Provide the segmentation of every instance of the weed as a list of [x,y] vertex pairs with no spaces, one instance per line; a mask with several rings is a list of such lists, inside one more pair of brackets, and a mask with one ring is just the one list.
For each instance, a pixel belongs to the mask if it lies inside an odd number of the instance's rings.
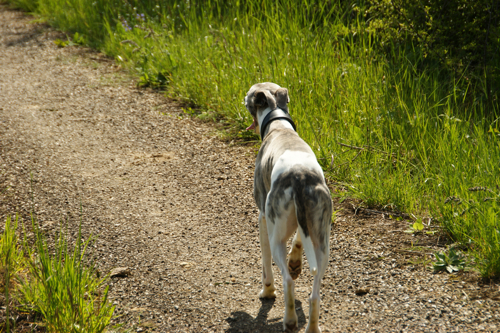
[[85,45],[86,43],[86,39],[84,35],[77,32],[75,32],[72,38],[72,42],[77,45]]
[[432,260],[431,259],[421,258],[413,258],[408,260],[408,263],[414,266],[422,266],[423,268],[427,268],[429,264],[430,264]]
[[67,46],[82,45],[84,45],[86,42],[85,36],[80,34],[76,31],[72,38],[68,38],[66,41],[64,41],[60,39],[56,39],[54,42],[58,47],[63,48]]
[[57,39],[54,41],[54,45],[55,43],[58,47],[62,48],[68,46],[68,42],[67,41],[63,41],[59,39]]
[[459,251],[454,248],[456,247],[452,247],[448,250],[448,254],[444,251],[436,252],[434,254],[437,261],[432,263],[434,271],[441,271],[445,270],[449,273],[457,272],[466,269],[466,262],[464,256]]
[[410,224],[410,228],[404,232],[411,233],[415,233],[422,232],[424,228],[424,226],[420,217],[417,221],[412,224]]

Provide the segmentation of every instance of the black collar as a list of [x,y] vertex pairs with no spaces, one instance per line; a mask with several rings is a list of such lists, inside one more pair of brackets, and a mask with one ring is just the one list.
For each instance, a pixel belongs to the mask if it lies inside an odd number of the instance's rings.
[[296,131],[296,127],[289,113],[281,109],[277,108],[277,109],[273,110],[267,114],[263,121],[261,126],[260,127],[261,140],[262,139],[264,138],[264,134],[269,124],[273,121],[279,119],[287,120],[292,126],[295,131]]

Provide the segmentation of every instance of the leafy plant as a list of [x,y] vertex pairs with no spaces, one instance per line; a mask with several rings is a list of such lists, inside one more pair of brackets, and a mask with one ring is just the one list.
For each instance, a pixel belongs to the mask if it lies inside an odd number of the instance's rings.
[[[409,225],[409,229],[405,230],[406,233],[419,233],[424,231],[425,226],[423,223],[422,217],[421,219],[419,216],[415,222]],[[430,235],[434,235],[437,231],[438,230],[426,230],[425,233]]]
[[432,263],[433,265],[434,271],[441,271],[445,270],[449,273],[457,272],[461,270],[466,270],[466,261],[463,255],[457,250],[452,246],[447,253],[445,251],[435,252],[434,255],[437,261]]
[[82,45],[86,44],[86,39],[84,35],[77,32],[75,32],[72,38],[72,42],[75,44],[80,45]]
[[67,41],[65,41],[58,39],[57,38],[54,42],[57,46],[61,48],[65,47],[69,45],[69,42]]
[[54,42],[58,47],[63,48],[67,46],[83,45],[86,44],[86,39],[84,35],[77,32],[75,32],[72,38],[69,38],[65,41],[64,41],[60,39],[56,39]]
[[415,233],[423,231],[424,227],[423,223],[421,218],[420,217],[417,221],[412,224],[410,224],[410,228],[404,232],[411,233]]

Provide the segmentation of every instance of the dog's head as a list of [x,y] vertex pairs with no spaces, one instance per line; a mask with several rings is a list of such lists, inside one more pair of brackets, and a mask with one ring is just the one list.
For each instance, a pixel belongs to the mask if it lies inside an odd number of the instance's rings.
[[255,129],[256,133],[259,133],[259,123],[258,125],[259,114],[268,108],[271,110],[278,108],[288,112],[288,105],[289,101],[288,90],[285,88],[281,88],[279,85],[269,82],[259,83],[252,86],[245,97],[245,106],[251,114],[254,121],[251,126],[246,129]]

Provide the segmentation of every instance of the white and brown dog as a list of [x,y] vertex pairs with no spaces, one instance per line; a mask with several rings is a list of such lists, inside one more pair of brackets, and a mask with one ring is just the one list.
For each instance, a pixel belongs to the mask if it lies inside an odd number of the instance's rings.
[[[259,225],[263,267],[263,288],[259,295],[260,298],[275,298],[275,292],[271,256],[282,273],[286,307],[283,324],[285,332],[297,329],[298,319],[295,309],[294,282],[302,270],[302,249],[303,247],[314,279],[312,292],[310,298],[309,321],[305,332],[320,332],[319,323],[320,283],[329,262],[329,240],[331,224],[332,204],[330,193],[325,181],[323,172],[312,150],[295,132],[295,126],[288,112],[288,90],[273,83],[261,83],[253,85],[245,98],[245,105],[255,121],[247,130],[253,129],[261,136],[262,144],[256,159],[254,185],[254,197],[259,210]],[[287,261],[286,242],[297,229]]]

